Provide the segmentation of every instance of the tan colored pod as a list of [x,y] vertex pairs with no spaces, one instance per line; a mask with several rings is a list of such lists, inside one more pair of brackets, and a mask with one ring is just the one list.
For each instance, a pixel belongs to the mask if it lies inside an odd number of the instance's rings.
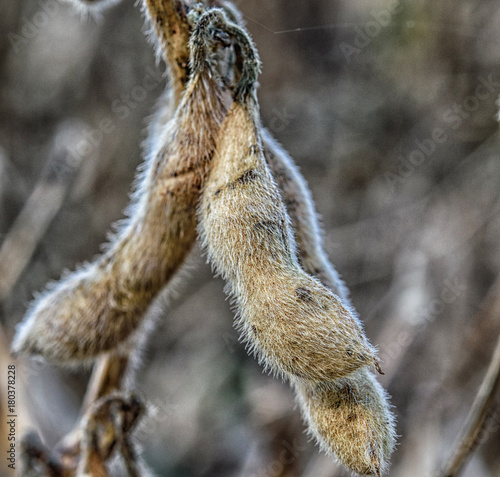
[[142,8],[145,15],[151,26],[151,38],[153,43],[157,44],[157,55],[164,58],[169,71],[170,81],[170,89],[173,92],[174,104],[177,105],[181,99],[187,82],[189,78],[189,50],[188,46],[190,35],[190,26],[187,17],[189,7],[185,0],[143,0]]
[[209,8],[221,7],[230,20],[236,22],[241,21],[241,14],[231,2],[224,0],[206,0],[202,2],[196,2],[196,0],[142,0],[142,9],[148,22],[151,26],[151,40],[157,47],[157,57],[165,60],[170,78],[170,88],[173,93],[174,104],[178,104],[189,77],[189,51],[188,44],[194,20]]
[[129,337],[141,324],[143,315],[154,298],[182,264],[196,239],[196,210],[203,181],[208,169],[221,123],[226,112],[225,103],[219,83],[208,66],[196,38],[204,35],[209,25],[209,18],[205,16],[200,19],[199,28],[193,33],[196,44],[196,58],[193,65],[195,73],[189,83],[173,119],[166,126],[163,141],[152,156],[148,158],[137,180],[137,187],[128,211],[129,218],[111,240],[104,254],[51,286],[32,304],[14,339],[13,348],[15,352],[42,356],[48,360],[64,362],[87,359],[114,348]]
[[299,263],[306,272],[316,277],[335,294],[340,298],[344,305],[352,311],[347,288],[337,272],[328,259],[322,244],[322,232],[320,228],[313,200],[306,182],[292,158],[264,127],[260,130],[265,158],[274,179],[280,191],[283,202],[291,220],[297,246]]
[[344,376],[364,365],[378,366],[375,351],[367,341],[357,321],[334,294],[301,268],[296,257],[295,243],[290,230],[289,221],[278,190],[264,161],[257,130],[254,107],[235,101],[231,107],[222,126],[210,176],[203,192],[200,229],[212,263],[228,281],[238,307],[239,324],[244,338],[252,349],[258,353],[262,363],[275,371],[309,380],[330,380]]
[[[307,185],[298,168],[290,156],[265,128],[261,128],[259,132],[261,137],[266,161],[280,191],[284,204],[291,219],[299,254],[299,263],[309,273],[317,277],[349,306],[348,291],[324,252],[321,241],[321,233],[313,201]],[[179,102],[188,75],[186,61],[189,54],[188,44],[189,32],[189,9],[193,2],[182,0],[144,0],[146,14],[158,36],[161,48],[160,54],[168,66],[175,86],[167,91],[167,96],[172,96],[174,104]],[[227,0],[204,0],[203,5],[222,8],[232,21],[242,28],[243,18],[235,5]],[[165,125],[169,115],[159,112],[152,127],[161,130]],[[169,101],[163,100],[161,104],[162,108]]]
[[[310,433],[327,453],[336,456],[337,460],[359,474],[364,475],[366,470],[376,475],[380,475],[387,470],[396,439],[394,416],[391,411],[387,394],[367,368],[362,367],[340,380],[342,385],[337,382],[324,383],[320,386],[304,382],[295,384],[297,399]],[[299,260],[305,271],[316,276],[348,306],[351,306],[346,287],[329,261],[323,249],[320,230],[312,199],[306,183],[290,157],[266,130],[261,130],[266,160],[278,185],[295,233]],[[339,406],[320,405],[321,403],[335,403]],[[347,417],[356,413],[356,419]]]
[[[285,206],[291,220],[297,245],[299,262],[306,272],[318,278],[339,297],[344,304],[351,309],[347,289],[328,259],[323,249],[320,229],[313,201],[306,183],[290,156],[272,136],[269,132],[261,127],[260,133],[267,163],[278,186]],[[387,416],[391,424],[381,435],[388,442],[395,442],[395,433],[392,416],[386,394],[371,374],[364,366],[342,379],[348,385],[352,380],[351,387],[356,389],[356,383],[364,382],[367,396],[371,396],[380,405],[371,411],[372,420],[366,421],[367,428],[376,425]],[[351,397],[332,384],[328,386],[315,388],[314,399],[323,401],[344,400],[349,401]],[[311,433],[314,434],[318,428],[314,421],[316,415],[309,412],[308,394],[297,389],[298,400]],[[327,441],[316,433],[316,438],[329,453],[340,452],[339,460],[345,464],[350,460],[342,455],[342,446],[333,441]],[[342,429],[349,426],[351,421],[344,421],[340,419],[331,419],[329,436],[336,436],[341,440],[343,435]],[[366,432],[364,441],[362,436],[354,444],[362,450],[369,444],[369,436],[375,433]],[[380,461],[387,463],[390,453],[390,446],[380,445],[387,451]],[[365,402],[362,395],[358,395],[359,402]],[[322,420],[329,411],[323,409]],[[230,2],[224,2],[224,6],[231,5]]]
[[387,397],[383,389],[370,372],[365,367],[347,377],[328,384],[329,389],[325,389],[325,383],[314,384],[294,382],[304,418],[309,425],[310,434],[314,437],[325,452],[332,454],[343,464],[359,475],[382,475],[387,469],[389,459],[395,445],[395,429],[394,418],[387,405]]

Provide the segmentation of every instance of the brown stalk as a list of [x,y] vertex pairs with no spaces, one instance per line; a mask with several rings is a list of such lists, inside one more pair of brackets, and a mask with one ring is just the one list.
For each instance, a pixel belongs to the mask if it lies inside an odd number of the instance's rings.
[[442,477],[456,477],[460,473],[467,461],[480,443],[481,433],[485,426],[488,416],[500,387],[500,338],[499,336],[492,358],[485,376],[480,386],[460,434],[451,457],[444,467]]
[[[110,353],[100,357],[94,366],[83,402],[81,410],[81,419],[90,410],[93,404],[106,396],[119,391],[123,388],[124,380],[128,372],[131,358],[129,349],[128,351]],[[80,446],[82,438],[82,429],[79,420],[74,430],[65,436],[57,446],[56,451],[63,463],[67,466],[75,466],[78,461],[80,452]]]

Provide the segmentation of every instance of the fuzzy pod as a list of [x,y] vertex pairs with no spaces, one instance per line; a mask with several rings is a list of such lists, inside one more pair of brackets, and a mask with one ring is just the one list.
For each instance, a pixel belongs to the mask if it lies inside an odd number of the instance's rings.
[[379,366],[375,351],[366,339],[357,321],[334,294],[302,269],[297,261],[295,244],[286,212],[277,187],[264,160],[259,140],[255,107],[250,99],[244,104],[236,100],[231,107],[222,126],[210,175],[202,194],[200,230],[212,264],[229,283],[230,293],[234,297],[238,311],[238,324],[243,337],[265,366],[276,372],[313,381],[338,379],[365,365]]
[[[348,295],[348,291],[335,269],[329,261],[323,249],[321,232],[313,201],[305,180],[289,155],[267,130],[261,128],[260,133],[266,161],[279,189],[285,206],[291,220],[296,242],[299,262],[306,272],[316,277],[326,286],[337,295],[354,316]],[[364,382],[367,390],[366,395],[371,396],[379,405],[376,409],[372,409],[372,420],[365,422],[368,427],[382,421],[384,416],[388,416],[391,423],[393,422],[387,395],[366,368],[362,367],[342,379],[348,385],[352,379],[351,387],[356,388],[356,383]],[[315,421],[316,414],[309,412],[310,406],[308,395],[297,388],[298,401],[300,405],[311,435],[315,435],[316,439],[322,443],[322,447],[330,453],[340,452],[338,460],[348,465],[349,459],[344,457],[341,446],[334,440],[328,440],[315,433],[319,428]],[[328,386],[318,387],[313,395],[318,399],[343,401],[350,399],[348,394],[342,392],[331,382]],[[234,22],[242,26],[241,16],[235,7],[229,2],[222,2],[215,0],[207,3],[223,6]],[[330,419],[330,429],[328,435],[342,439],[342,428],[350,423],[339,419]],[[374,433],[366,432],[364,442],[362,434],[354,445],[362,449],[370,445],[369,436]],[[394,426],[390,425],[386,430],[385,436],[388,441],[395,442]],[[386,452],[381,459],[386,465],[390,452]],[[329,413],[328,409],[323,409],[322,419]],[[380,446],[387,450],[390,446]],[[232,13],[226,10],[231,7]]]
[[[225,100],[218,79],[213,74],[203,54],[196,45],[196,59],[193,64],[193,75],[172,120],[166,125],[162,142],[141,168],[126,221],[112,238],[101,256],[53,284],[33,302],[18,329],[13,344],[13,352],[41,356],[51,361],[69,363],[95,357],[99,353],[113,349],[130,336],[140,325],[145,312],[154,298],[180,267],[196,240],[197,210],[200,191],[211,160],[220,126],[226,113]],[[200,20],[204,24],[193,31],[193,43],[197,43],[197,38],[205,35],[210,22],[204,15]]]
[[[218,8],[223,11],[228,20],[239,25],[243,24],[242,16],[237,7],[227,0],[206,0],[199,2],[192,0],[142,0],[141,8],[145,18],[150,40],[155,47],[158,61],[164,61],[167,67],[168,87],[158,100],[148,128],[148,136],[144,143],[145,151],[151,151],[162,137],[165,126],[172,117],[173,111],[180,101],[189,78],[189,39],[196,20],[208,9]],[[210,55],[214,57],[213,67],[217,68],[227,84],[234,78],[234,54],[228,49],[212,49]]]
[[[321,232],[310,191],[298,168],[290,156],[264,127],[260,131],[265,158],[282,196],[284,204],[291,218],[299,255],[299,263],[309,273],[317,277],[349,306],[348,291],[335,269],[328,260],[321,243]],[[188,75],[186,59],[189,55],[188,42],[190,28],[189,19],[189,8],[194,3],[184,0],[144,0],[144,10],[161,45],[160,55],[164,59],[171,73],[172,88],[166,91],[165,98],[161,98],[158,109],[150,128],[151,135],[156,137],[171,116],[164,105],[179,103]],[[243,28],[243,17],[235,5],[226,0],[206,0],[201,3],[208,7],[222,8],[231,21]]]
[[322,232],[319,225],[317,215],[312,197],[306,182],[293,160],[280,144],[274,139],[267,129],[261,128],[260,132],[265,158],[274,179],[280,191],[283,202],[291,221],[298,252],[298,259],[301,266],[306,272],[316,277],[335,294],[339,297],[345,306],[355,315],[350,302],[347,288],[338,273],[329,261],[322,244]]
[[382,475],[387,469],[389,460],[395,445],[395,425],[394,418],[388,407],[386,393],[370,372],[365,367],[349,376],[327,384],[323,383],[312,384],[297,381],[294,383],[304,419],[308,423],[309,431],[324,451],[334,456],[341,463],[359,475]]
[[[365,366],[339,380],[319,385],[296,381],[294,386],[301,411],[309,433],[320,445],[320,447],[354,472],[363,475],[380,475],[387,470],[396,439],[394,416],[390,408],[388,395]],[[266,160],[278,185],[295,233],[299,260],[305,271],[319,278],[323,284],[339,296],[344,304],[351,307],[346,287],[323,250],[321,232],[314,206],[307,184],[291,158],[266,130],[261,130]]]
[[164,59],[169,72],[170,89],[173,93],[175,107],[180,101],[189,78],[189,62],[190,54],[188,46],[191,32],[191,27],[187,17],[189,10],[189,2],[182,0],[142,0],[142,10],[148,22],[151,26],[151,40],[157,47],[157,56]]

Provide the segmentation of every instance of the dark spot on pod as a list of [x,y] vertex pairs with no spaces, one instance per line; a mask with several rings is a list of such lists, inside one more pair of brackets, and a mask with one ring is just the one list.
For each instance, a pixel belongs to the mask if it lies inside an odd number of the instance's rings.
[[154,284],[152,280],[146,280],[148,281],[144,282],[143,287],[144,291],[148,292],[152,292],[155,288]]
[[217,189],[214,194],[214,196],[218,196],[220,194],[221,190],[222,189]]
[[258,145],[254,144],[250,146],[249,150],[249,154],[251,155],[255,155],[259,152],[259,148]]
[[323,301],[323,299],[320,303],[321,309],[326,312],[329,312],[330,308],[329,303],[327,301]]
[[179,143],[183,146],[181,147],[186,148],[191,146],[195,143],[194,142],[192,135],[188,134],[182,134],[178,139]]
[[301,287],[300,287],[295,290],[295,293],[300,300],[305,302],[307,303],[312,301],[313,300],[311,291],[305,288]]
[[[266,234],[272,236],[273,240],[281,242],[282,246],[288,256],[290,254],[287,229],[284,221],[280,220],[278,221],[262,221],[254,223],[253,227],[255,231]],[[262,236],[261,239],[265,239]]]
[[347,420],[349,421],[353,421],[356,417],[356,414],[355,413],[351,413],[347,416]]
[[353,389],[350,385],[346,385],[346,386],[339,390],[339,394],[350,399],[353,394]]
[[353,352],[352,349],[347,349],[346,351],[346,355],[349,357],[352,357],[353,356]]
[[124,293],[118,292],[115,294],[114,301],[116,302],[118,306],[122,306],[126,299],[126,295]]
[[235,182],[242,184],[246,184],[251,182],[257,178],[258,177],[258,173],[254,170],[246,170]]
[[276,262],[279,261],[279,255],[273,252],[271,252],[271,259]]

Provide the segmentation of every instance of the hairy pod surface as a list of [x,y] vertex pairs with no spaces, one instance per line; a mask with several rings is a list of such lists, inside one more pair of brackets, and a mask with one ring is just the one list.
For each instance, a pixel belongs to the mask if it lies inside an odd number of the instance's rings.
[[[336,456],[337,460],[359,474],[382,474],[386,469],[396,441],[394,418],[391,411],[387,394],[366,367],[362,367],[338,381],[315,386],[304,382],[296,382],[294,386],[301,411],[310,433],[327,453]],[[266,130],[261,130],[266,160],[278,185],[295,233],[299,260],[305,271],[319,278],[323,284],[339,296],[344,304],[350,307],[350,302],[345,285],[334,268],[330,263],[322,247],[321,233],[312,199],[306,183],[290,157]],[[335,403],[335,406],[330,406],[320,403]]]
[[[318,382],[313,379],[293,379],[301,410],[310,432],[327,452],[335,454],[340,462],[359,474],[380,473],[386,467],[395,439],[394,425],[386,394],[365,366],[338,380]],[[322,248],[320,230],[310,194],[305,182],[294,162],[268,132],[262,129],[255,135],[255,129],[249,136],[261,136],[266,161],[280,192],[294,230],[299,264],[307,273],[316,277],[338,297],[351,318],[357,320],[350,306],[347,290],[328,260]],[[164,130],[174,135],[172,123],[167,124],[172,115],[172,106],[176,106],[183,100],[185,87],[189,76],[188,61],[189,57],[188,40],[191,27],[188,18],[189,7],[195,2],[179,0],[143,0],[146,16],[150,19],[159,54],[165,59],[170,74],[171,86],[158,104],[158,111],[151,127],[148,148],[150,157],[157,153],[159,142],[164,143]],[[208,0],[202,3],[208,6],[222,6],[234,22],[241,24],[241,15],[229,1]],[[140,191],[148,191],[148,184],[142,182],[152,169],[150,158],[140,178],[135,200],[138,206]],[[254,344],[256,327],[241,325],[247,319],[240,313],[240,325],[248,341]],[[73,3],[102,6],[117,2],[111,0],[81,1],[73,0]],[[271,220],[256,235],[266,244],[265,236],[274,234],[266,230],[274,227]],[[266,279],[264,272],[255,275],[256,285],[252,285],[253,291],[262,288],[260,282]],[[289,230],[282,235],[288,238],[290,250],[295,248]],[[265,363],[276,369],[275,363],[267,356],[263,356]],[[192,196],[193,204],[197,202],[199,191],[196,186]],[[101,267],[94,265],[94,273],[103,274]],[[259,310],[259,305],[249,301],[253,311]],[[297,376],[296,362],[290,374]],[[189,248],[189,240],[186,236],[182,242]],[[289,292],[294,292],[299,288],[291,286]],[[243,177],[234,170],[236,179]],[[357,418],[348,419],[353,412]],[[254,139],[252,145],[258,145],[258,141]],[[242,182],[252,179],[247,176]],[[303,298],[308,295],[300,291]],[[195,236],[190,235],[192,244]],[[295,350],[293,346],[287,353]],[[261,320],[265,325],[268,320]]]
[[34,302],[17,332],[13,346],[13,351],[42,356],[48,360],[66,362],[91,358],[104,351],[112,349],[129,337],[138,327],[146,310],[154,298],[183,262],[196,239],[196,212],[200,191],[213,153],[218,132],[226,111],[225,101],[219,84],[208,67],[202,67],[189,82],[173,120],[167,124],[162,143],[147,161],[138,177],[132,203],[128,210],[129,218],[110,242],[103,255],[54,284]]
[[158,55],[164,58],[169,70],[170,82],[170,87],[173,92],[174,102],[176,106],[181,99],[189,76],[189,50],[188,46],[190,35],[190,27],[187,16],[189,6],[185,0],[143,0],[143,10],[152,27],[152,41],[158,45]]
[[340,298],[344,305],[351,309],[347,288],[337,272],[328,259],[322,245],[322,232],[319,226],[314,204],[312,197],[306,182],[293,160],[283,148],[264,127],[260,130],[265,158],[274,179],[280,191],[284,205],[290,217],[297,247],[299,263],[306,272],[316,277],[335,294]]
[[203,193],[201,204],[201,231],[212,263],[228,282],[238,307],[239,323],[243,336],[265,365],[278,372],[312,381],[335,379],[346,375],[364,365],[379,365],[374,351],[365,338],[357,322],[334,294],[301,268],[296,257],[296,249],[288,218],[278,190],[267,167],[261,150],[253,107],[234,101],[222,126],[211,172]]
[[[305,180],[289,155],[271,135],[263,128],[261,134],[266,160],[279,189],[285,206],[289,214],[296,239],[299,262],[306,272],[316,277],[339,297],[344,305],[352,311],[347,289],[335,269],[329,261],[323,249],[321,233],[313,201]],[[382,434],[374,431],[358,434],[358,439],[351,443],[350,457],[345,455],[344,446],[338,443],[338,439],[343,443],[343,428],[360,424],[356,422],[333,418],[329,420],[329,433],[317,434],[320,428],[315,421],[317,414],[310,412],[311,406],[308,395],[315,395],[316,400],[343,402],[349,401],[350,396],[332,383],[327,386],[317,387],[313,394],[307,393],[295,386],[299,404],[310,433],[321,443],[323,448],[332,454],[338,453],[338,460],[353,470],[363,467],[364,453],[366,448],[371,445],[369,441],[370,436],[385,436],[386,442],[394,443],[395,439],[393,420],[386,394],[364,366],[342,379],[355,390],[356,383],[363,382],[367,389],[366,396],[371,396],[380,406],[365,414],[373,418],[365,421],[368,430],[388,416],[391,425],[386,427]],[[232,20],[242,26],[241,16],[230,2],[217,2],[208,2],[223,7],[233,6]],[[379,448],[385,451],[380,456],[381,465],[387,464],[392,446],[378,443]],[[321,415],[323,420],[333,411],[323,408]],[[360,454],[362,463],[358,459],[352,457]]]
[[323,450],[333,455],[343,464],[359,475],[382,475],[387,469],[389,459],[395,444],[395,430],[394,419],[388,407],[386,393],[370,372],[365,367],[348,376],[328,384],[322,383],[315,384],[295,382],[298,398],[304,418],[309,425],[310,434],[315,438]]

